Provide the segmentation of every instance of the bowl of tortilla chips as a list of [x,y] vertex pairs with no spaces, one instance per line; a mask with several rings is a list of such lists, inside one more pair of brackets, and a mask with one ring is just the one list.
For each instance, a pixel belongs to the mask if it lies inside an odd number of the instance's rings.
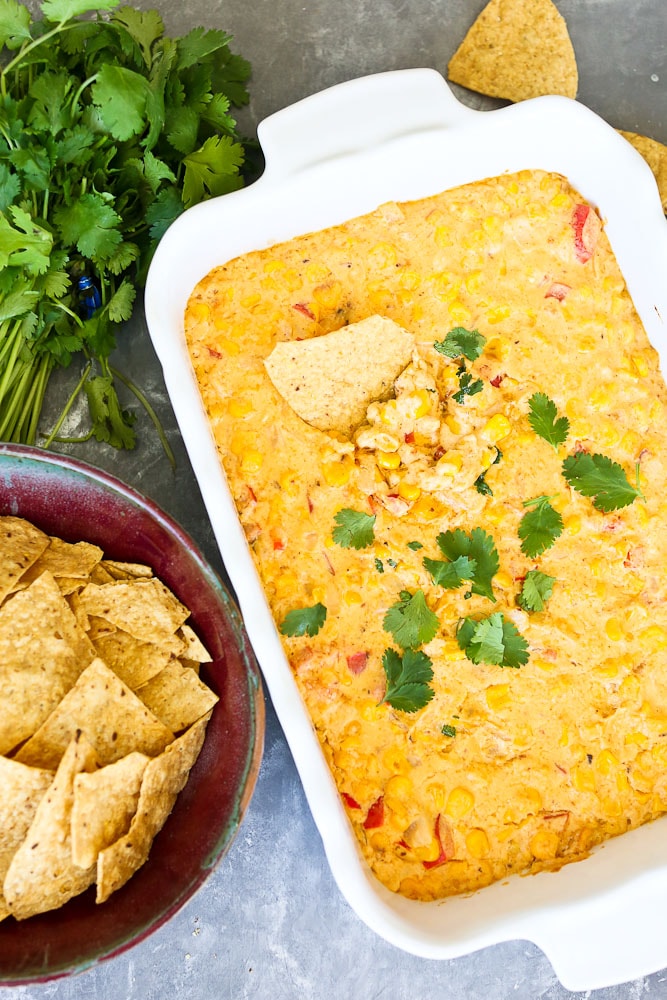
[[42,981],[80,971],[139,942],[173,915],[198,889],[228,849],[247,808],[256,779],[263,746],[264,704],[257,666],[233,598],[185,532],[156,505],[110,475],[78,461],[34,448],[0,444],[0,827],[0,984]]

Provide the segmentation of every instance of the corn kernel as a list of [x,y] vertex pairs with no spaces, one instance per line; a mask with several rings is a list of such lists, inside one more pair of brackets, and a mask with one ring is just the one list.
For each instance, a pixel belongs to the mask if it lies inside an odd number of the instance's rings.
[[415,419],[419,419],[429,413],[432,405],[433,397],[432,393],[425,389],[419,389],[416,395],[416,401],[417,405],[414,414]]
[[453,240],[449,228],[445,226],[441,225],[435,229],[434,238],[437,245],[444,248],[449,247],[453,245]]
[[619,764],[618,759],[611,750],[604,748],[597,756],[594,763],[596,769],[601,775],[608,776],[614,773]]
[[382,708],[372,699],[363,700],[359,705],[359,713],[365,721],[373,721],[378,718],[382,710]]
[[554,196],[551,200],[550,204],[554,207],[559,208],[569,207],[572,202],[571,196],[564,192],[560,192]]
[[200,301],[196,301],[189,307],[189,314],[195,321],[200,322],[206,321],[210,315],[210,308],[207,303]]
[[297,496],[299,489],[299,485],[296,472],[292,470],[286,470],[280,477],[279,482],[282,490],[290,496]]
[[385,802],[393,808],[393,803],[397,802],[403,803],[409,800],[413,794],[414,788],[412,781],[404,775],[400,774],[395,774],[386,783],[384,794]]
[[642,732],[638,731],[626,734],[624,741],[625,745],[632,745],[643,746],[648,741],[648,737]]
[[603,580],[598,580],[595,586],[595,593],[596,597],[600,600],[604,600],[607,594],[608,589],[606,584]]
[[326,599],[327,594],[325,586],[317,585],[312,588],[311,594],[312,598],[315,603],[324,603]]
[[573,515],[565,520],[564,525],[564,529],[568,534],[573,536],[577,534],[581,531],[582,523],[582,518],[578,515]]
[[229,414],[233,417],[238,418],[242,418],[252,413],[253,409],[252,403],[248,400],[240,397],[236,397],[230,400],[228,407]]
[[443,811],[446,799],[446,792],[444,787],[441,783],[433,782],[428,785],[426,790],[431,795],[436,811]]
[[531,854],[538,860],[548,860],[555,857],[559,846],[559,836],[555,831],[549,830],[540,830],[531,838],[530,845]]
[[369,837],[369,844],[375,851],[379,851],[381,852],[390,849],[392,845],[390,836],[386,833],[380,830],[374,830]]
[[455,639],[446,639],[443,644],[441,654],[444,660],[448,662],[456,662],[464,658],[465,655]]
[[317,286],[313,290],[313,297],[319,306],[325,309],[334,309],[339,305],[343,295],[342,285],[337,281],[330,281]]
[[640,681],[633,673],[624,678],[619,687],[619,695],[626,701],[632,701],[636,700],[640,692]]
[[355,756],[347,750],[341,749],[333,751],[333,761],[336,766],[342,770],[347,770],[353,766],[356,762]]
[[363,599],[361,594],[357,591],[353,590],[347,590],[344,595],[344,600],[347,605],[359,605],[363,603]]
[[413,505],[411,509],[411,514],[424,521],[432,521],[443,517],[445,513],[446,509],[442,503],[426,494],[422,494]]
[[341,461],[324,463],[322,467],[323,473],[325,480],[329,486],[342,486],[348,483],[351,475],[352,467],[352,463],[348,461],[345,460]]
[[636,574],[631,572],[626,574],[623,583],[623,590],[633,596],[638,596],[644,589],[645,585],[645,581]]
[[480,433],[481,437],[490,444],[494,444],[508,436],[511,430],[511,424],[507,417],[501,413],[497,413],[489,419]]
[[451,320],[460,324],[466,324],[470,322],[471,318],[471,313],[463,304],[460,300],[457,299],[449,304],[449,312]]
[[296,575],[290,571],[285,571],[276,578],[274,582],[277,597],[285,597],[289,594],[294,593],[297,583]]
[[488,338],[485,347],[485,355],[493,358],[496,360],[505,360],[509,351],[509,344],[506,338],[499,335],[495,335]]
[[510,314],[510,308],[507,306],[499,306],[489,309],[486,315],[488,324],[496,324],[508,318]]
[[485,512],[485,517],[491,524],[498,525],[507,519],[508,513],[506,509],[500,505],[495,505],[490,507]]
[[470,811],[474,804],[474,797],[471,791],[465,788],[458,786],[453,789],[449,794],[445,811],[451,817],[455,819],[460,819]]
[[382,754],[382,760],[385,767],[397,775],[405,772],[409,770],[410,766],[406,760],[403,752],[397,746],[391,746]]
[[649,369],[648,361],[645,355],[641,354],[634,354],[631,359],[633,365],[637,373],[641,377],[645,377],[648,375]]
[[[473,293],[479,290],[483,277],[482,271],[476,271],[467,275],[464,282],[467,292]],[[488,340],[486,346],[488,350]]]
[[610,640],[615,642],[621,640],[624,634],[622,625],[618,619],[614,618],[609,618],[605,624],[605,630],[606,634]]
[[531,657],[531,662],[533,665],[546,672],[552,672],[555,668],[555,663],[542,659],[538,657]]
[[640,643],[652,650],[659,650],[667,648],[667,631],[660,626],[654,624],[642,630],[639,634]]
[[509,691],[510,687],[509,684],[496,684],[486,688],[485,696],[488,707],[492,710],[497,710],[506,706],[510,702]]
[[400,455],[396,452],[392,452],[378,451],[376,454],[376,460],[379,467],[388,470],[395,470],[400,466],[401,462]]
[[446,475],[454,475],[461,469],[463,462],[462,454],[454,450],[448,450],[439,460],[437,464],[438,471]]
[[622,805],[617,799],[613,799],[609,797],[605,797],[601,799],[602,808],[605,814],[610,817],[619,817],[622,813]]
[[492,578],[495,584],[502,589],[506,589],[513,586],[513,578],[507,571],[501,570]]
[[244,454],[241,460],[241,471],[244,473],[255,473],[262,467],[263,461],[263,455],[259,451],[251,449]]
[[590,405],[597,410],[601,409],[609,405],[610,401],[610,396],[609,392],[605,386],[597,386],[591,392],[589,398]]
[[597,345],[596,339],[592,336],[583,336],[578,339],[577,345],[579,353],[588,353],[593,351],[596,349]]
[[413,502],[418,499],[421,494],[421,490],[419,486],[402,480],[398,487],[398,494],[404,499],[410,502]]
[[470,854],[474,857],[478,859],[486,857],[489,853],[490,847],[489,841],[487,835],[483,829],[473,829],[466,835],[466,846]]
[[583,792],[595,792],[595,778],[593,772],[590,767],[580,765],[575,767],[572,773],[573,783],[576,789]]
[[620,433],[617,427],[610,421],[604,421],[598,428],[596,439],[607,447],[614,447],[620,440]]

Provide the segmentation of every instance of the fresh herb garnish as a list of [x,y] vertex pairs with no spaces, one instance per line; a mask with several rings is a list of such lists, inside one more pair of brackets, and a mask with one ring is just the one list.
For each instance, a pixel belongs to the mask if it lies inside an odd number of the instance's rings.
[[348,508],[343,508],[337,512],[334,519],[336,524],[332,532],[332,537],[335,543],[344,548],[362,549],[371,545],[374,540],[374,528],[376,516]]
[[[486,476],[489,470],[487,469],[477,477],[474,483],[475,488],[481,495],[493,496],[493,491],[486,481]],[[496,447],[496,456],[491,464],[491,466],[499,463],[502,458],[502,451]]]
[[536,557],[552,546],[563,530],[563,521],[559,512],[554,509],[550,502],[553,497],[543,495],[523,502],[523,506],[530,509],[523,516],[519,524],[518,533],[522,541],[521,551],[530,558]]
[[463,361],[457,369],[457,374],[459,381],[459,389],[451,396],[458,404],[464,404],[465,398],[476,394],[482,391],[484,385],[482,379],[474,379],[472,374],[466,370],[465,364]]
[[428,607],[423,590],[418,590],[413,594],[405,590],[400,592],[400,599],[387,610],[383,622],[384,629],[392,634],[397,644],[404,649],[412,649],[429,642],[435,635],[439,626],[438,618]]
[[511,621],[505,618],[502,613],[497,612],[488,617],[478,620],[468,617],[464,618],[459,624],[456,635],[459,646],[473,663],[484,663],[505,667],[518,668],[529,660],[528,644]]
[[637,498],[645,499],[639,484],[639,463],[636,464],[636,486],[631,485],[624,470],[619,464],[602,454],[592,454],[582,451],[565,458],[562,467],[562,474],[570,486],[582,495],[593,498],[593,506],[599,511],[605,513],[628,506]]
[[327,608],[319,602],[312,606],[292,610],[287,613],[280,627],[280,633],[289,636],[315,636],[323,626],[327,616]]
[[455,726],[448,724],[442,724],[441,731],[442,735],[449,737],[455,737],[457,731]]
[[462,556],[468,557],[475,565],[470,593],[486,597],[495,602],[492,586],[492,578],[499,570],[499,559],[493,538],[481,528],[473,528],[469,535],[461,529],[449,530],[438,535],[436,541],[443,555],[453,563]]
[[546,602],[552,595],[555,578],[536,570],[531,570],[526,574],[520,593],[517,597],[517,604],[524,610],[528,612],[540,612],[544,609]]
[[556,448],[565,441],[568,435],[570,426],[568,418],[564,416],[559,417],[556,405],[552,399],[544,393],[539,392],[532,395],[529,401],[529,411],[528,420],[533,431]]
[[[157,241],[185,207],[242,186],[246,149],[229,109],[247,103],[248,64],[229,50],[230,35],[197,27],[181,38],[166,38],[160,14],[118,5],[121,0],[43,0],[40,19],[33,20],[29,8],[12,0],[2,0],[0,7],[0,98],[0,439],[35,444],[39,439],[38,424],[51,371],[81,357],[82,375],[75,390],[88,396],[92,437],[123,449],[135,444],[134,415],[119,404],[116,387],[122,381],[148,412],[171,459],[173,455],[157,417],[138,387],[110,366],[109,358],[122,325],[132,313],[137,288],[142,287]],[[51,443],[74,400],[70,398],[45,444]],[[88,302],[79,286],[81,277],[92,281]]]
[[384,574],[384,566],[381,559],[380,559],[376,557],[374,561],[375,567],[378,573],[382,574],[383,572]]
[[407,547],[413,551],[417,551],[423,548],[423,544],[419,541],[415,540],[407,543]]
[[410,713],[417,711],[429,703],[435,694],[429,682],[433,679],[432,661],[424,652],[406,648],[401,656],[395,649],[390,648],[384,651],[382,662],[386,678],[386,691],[381,703],[388,703],[398,710]]
[[477,565],[475,560],[471,560],[466,556],[460,556],[451,561],[434,560],[428,557],[424,557],[423,564],[430,574],[435,584],[446,589],[455,589],[462,585],[464,581],[473,579]]
[[470,361],[476,360],[482,353],[487,339],[476,330],[470,331],[463,327],[456,327],[449,331],[443,341],[436,341],[433,346],[437,352],[449,358],[454,359],[464,356]]

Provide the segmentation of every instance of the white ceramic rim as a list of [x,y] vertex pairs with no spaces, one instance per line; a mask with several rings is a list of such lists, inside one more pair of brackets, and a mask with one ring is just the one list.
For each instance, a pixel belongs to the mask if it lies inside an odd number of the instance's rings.
[[413,200],[465,183],[527,168],[560,172],[597,207],[639,313],[664,368],[667,339],[667,230],[654,177],[637,151],[594,113],[566,97],[543,97],[491,112],[474,112],[458,103],[440,74],[429,68],[382,73],[332,87],[266,119],[257,130],[267,164],[261,179],[246,188],[191,208],[172,225],[159,245],[148,276],[145,300],[148,329],[163,368],[168,391],[227,571],[237,594],[245,624],[298,770],[336,882],[357,915],[387,941],[408,952],[430,959],[451,959],[512,938],[532,941],[546,953],[563,985],[572,990],[595,989],[636,979],[667,965],[667,944],[660,915],[667,893],[667,817],[610,841],[586,860],[555,873],[497,883],[473,895],[428,904],[407,900],[384,890],[365,865],[289,667],[224,477],[185,345],[182,314],[193,287],[211,268],[235,257],[360,215],[387,201]]

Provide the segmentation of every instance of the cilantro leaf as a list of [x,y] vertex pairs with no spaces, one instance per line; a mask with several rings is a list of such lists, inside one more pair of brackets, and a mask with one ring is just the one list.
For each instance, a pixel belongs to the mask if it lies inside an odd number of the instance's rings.
[[628,506],[638,497],[645,499],[639,485],[639,468],[637,463],[636,472],[636,486],[631,485],[622,466],[603,454],[592,454],[582,451],[570,456],[563,461],[562,473],[569,485],[582,495],[593,498],[593,506],[599,511],[605,513]]
[[412,594],[408,591],[402,591],[399,600],[387,610],[383,622],[384,629],[392,634],[396,643],[404,649],[413,649],[422,644],[428,643],[435,635],[439,626],[438,618],[428,607],[425,596],[421,589]]
[[425,557],[423,564],[432,577],[434,583],[446,589],[456,589],[466,580],[474,579],[477,563],[466,556],[460,556],[452,561],[446,562]]
[[413,551],[417,551],[423,548],[423,544],[419,540],[415,540],[407,543],[407,547]]
[[524,610],[528,612],[540,612],[544,609],[546,602],[552,595],[555,578],[536,570],[530,570],[526,575],[520,593],[517,598],[517,604]]
[[556,448],[565,441],[568,435],[570,426],[568,418],[564,416],[558,417],[556,404],[545,393],[537,392],[532,395],[529,400],[529,413],[528,420],[535,433]]
[[334,542],[344,548],[362,549],[371,545],[374,540],[374,532],[375,516],[348,508],[344,508],[337,512],[334,519],[337,526],[331,531]]
[[84,387],[93,424],[92,429],[93,436],[99,441],[106,442],[117,448],[134,448],[135,436],[132,427],[133,415],[121,408],[111,376],[99,375],[87,380]]
[[9,210],[15,224],[15,229],[4,214],[0,215],[0,267],[17,266],[24,268],[30,275],[44,273],[49,265],[53,239],[50,233],[34,222],[27,212],[17,206],[11,206]]
[[68,21],[80,15],[96,11],[102,12],[115,8],[120,0],[42,0],[40,7],[45,20],[58,23]]
[[481,528],[474,528],[469,535],[461,529],[449,530],[438,535],[436,540],[440,549],[447,558],[453,562],[461,556],[466,556],[474,562],[475,566],[470,593],[486,597],[490,600],[495,602],[492,586],[492,580],[499,568],[499,556],[492,537]]
[[218,50],[226,48],[232,37],[219,30],[212,29],[206,30],[201,27],[196,27],[178,41],[178,69],[182,70],[196,64]]
[[2,0],[0,7],[0,47],[5,46],[11,50],[19,48],[23,43],[31,41],[30,22],[30,12],[23,4],[19,4],[14,0]]
[[76,245],[81,254],[97,261],[102,262],[111,255],[123,239],[119,227],[122,219],[100,194],[86,192],[69,205],[63,205],[54,211],[53,218],[60,231],[63,243]]
[[450,737],[455,737],[457,731],[455,726],[448,724],[442,724],[441,731],[442,735]]
[[483,381],[479,379],[474,379],[471,373],[467,371],[463,363],[458,369],[457,373],[459,380],[459,389],[452,394],[452,398],[459,404],[464,404],[466,397],[474,395],[482,391],[484,387]]
[[436,341],[433,346],[438,353],[450,358],[466,357],[470,361],[474,361],[480,356],[484,349],[486,338],[476,330],[470,331],[463,327],[456,327],[449,331],[443,341]]
[[136,290],[129,280],[125,279],[120,284],[107,304],[108,315],[112,322],[116,323],[120,323],[129,319],[132,313],[132,309],[136,294]]
[[512,622],[501,613],[497,612],[479,621],[468,617],[459,622],[456,635],[459,646],[473,663],[484,663],[505,667],[518,668],[529,660],[528,644]]
[[315,636],[323,626],[327,616],[327,608],[319,602],[312,606],[296,609],[287,613],[280,627],[280,633],[289,636]]
[[406,649],[401,656],[396,650],[389,648],[384,652],[382,661],[387,683],[384,697],[381,703],[387,703],[399,710],[409,713],[415,712],[424,707],[433,699],[434,692],[429,682],[433,679],[432,661],[424,652]]
[[550,502],[552,498],[544,495],[523,502],[523,506],[532,508],[523,515],[519,524],[518,533],[522,541],[521,551],[530,558],[536,557],[552,546],[563,530],[563,521],[559,512],[554,509]]
[[91,89],[91,95],[103,125],[116,140],[124,141],[143,131],[147,121],[146,109],[149,90],[149,83],[143,75],[125,67],[105,63],[98,72],[97,78]]
[[244,160],[243,148],[241,144],[233,141],[229,136],[213,137],[206,140],[199,150],[195,151],[184,157],[185,173],[183,183],[183,204],[188,207],[208,196],[217,196],[232,191],[241,185],[239,170]]
[[111,21],[125,28],[140,48],[146,65],[151,68],[153,57],[152,50],[155,42],[160,39],[164,31],[164,25],[159,13],[155,10],[142,11],[129,6],[122,6],[112,15]]

